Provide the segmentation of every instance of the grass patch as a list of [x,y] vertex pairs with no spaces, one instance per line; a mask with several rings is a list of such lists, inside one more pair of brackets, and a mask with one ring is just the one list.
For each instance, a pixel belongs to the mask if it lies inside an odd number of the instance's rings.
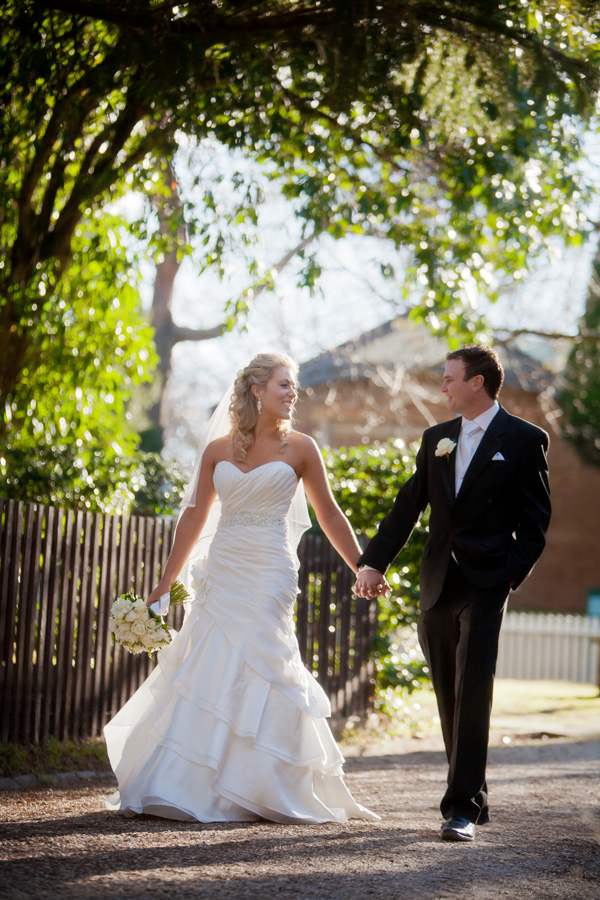
[[58,741],[55,737],[50,737],[40,745],[23,746],[14,744],[0,744],[0,777],[13,777],[26,774],[43,775],[77,771],[102,770],[110,767],[105,745],[102,739],[83,741]]
[[509,714],[514,715],[566,713],[583,714],[594,712],[600,715],[600,693],[598,687],[592,684],[582,684],[559,681],[534,681],[507,679],[498,679],[495,681],[493,715]]
[[[589,720],[593,715],[600,723],[600,694],[596,685],[556,681],[534,681],[507,679],[496,679],[494,686],[494,697],[492,713],[492,724],[495,718],[512,717],[545,716],[563,721]],[[435,696],[432,689],[415,690],[407,699],[406,704],[408,717],[408,734],[415,729],[415,724],[427,730],[427,722],[436,721],[438,716]],[[411,708],[414,721],[410,722]]]
[[[555,681],[531,681],[507,679],[496,679],[492,715],[492,728],[504,728],[508,731],[543,731],[569,733],[570,729],[579,729],[585,725],[589,731],[590,723],[599,722],[596,730],[600,735],[600,693],[595,685]],[[434,692],[429,686],[406,695],[398,690],[390,690],[386,700],[386,708],[389,714],[374,714],[363,721],[349,722],[350,726],[336,732],[335,737],[348,745],[392,738],[422,738],[440,735],[440,724]]]

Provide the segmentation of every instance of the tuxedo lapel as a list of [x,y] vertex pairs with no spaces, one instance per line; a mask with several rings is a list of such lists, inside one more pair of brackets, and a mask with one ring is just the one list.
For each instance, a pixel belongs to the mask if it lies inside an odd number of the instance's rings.
[[[454,503],[455,497],[455,479],[456,457],[456,446],[452,453],[448,456],[446,461],[442,468],[442,477],[445,488],[451,503]],[[451,422],[446,436],[458,444],[458,438],[460,433],[461,421],[461,417],[458,417]]]
[[461,497],[482,471],[495,454],[500,451],[503,445],[500,435],[503,429],[504,419],[508,416],[501,407],[498,412],[486,430],[467,469],[459,491],[457,495],[457,499]]

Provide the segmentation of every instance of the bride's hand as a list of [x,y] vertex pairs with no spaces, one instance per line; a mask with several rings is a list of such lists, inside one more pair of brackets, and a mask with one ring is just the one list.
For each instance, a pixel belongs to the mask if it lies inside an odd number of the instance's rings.
[[376,596],[382,595],[386,598],[391,588],[383,574],[373,569],[365,569],[357,573],[356,582],[351,590],[358,596],[367,599],[371,599]]
[[146,606],[149,607],[155,602],[159,601],[162,596],[166,593],[170,593],[170,586],[165,586],[159,583],[154,589],[148,598],[146,602]]

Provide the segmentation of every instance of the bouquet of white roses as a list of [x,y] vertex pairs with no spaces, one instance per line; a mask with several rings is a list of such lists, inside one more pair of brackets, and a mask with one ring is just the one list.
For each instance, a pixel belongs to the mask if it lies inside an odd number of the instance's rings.
[[[130,591],[118,597],[111,609],[109,621],[109,629],[116,641],[129,651],[136,654],[143,652],[151,653],[169,644],[172,639],[171,631],[162,618],[146,606],[145,601]],[[181,582],[176,582],[171,589],[171,605],[182,602],[190,597]]]

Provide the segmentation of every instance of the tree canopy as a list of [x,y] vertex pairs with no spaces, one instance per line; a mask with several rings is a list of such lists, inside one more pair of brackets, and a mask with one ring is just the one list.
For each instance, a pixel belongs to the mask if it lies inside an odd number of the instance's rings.
[[600,331],[600,249],[598,249],[593,263],[584,313],[581,319],[578,338],[573,347],[568,360],[559,397],[559,401],[566,417],[564,431],[586,461],[600,466],[600,342],[598,338]]
[[[469,329],[469,302],[478,286],[492,292],[497,271],[521,272],[528,254],[553,232],[575,240],[584,226],[579,212],[584,189],[577,170],[578,130],[593,111],[598,83],[598,13],[595,2],[553,0],[436,0],[386,0],[267,0],[251,3],[234,0],[189,0],[176,5],[150,0],[54,0],[7,0],[0,13],[0,102],[4,123],[0,138],[0,242],[4,250],[0,271],[0,389],[8,412],[0,437],[0,452],[16,448],[21,436],[35,437],[36,405],[41,394],[65,426],[64,443],[86,442],[92,393],[99,426],[93,440],[105,444],[104,426],[119,419],[122,440],[134,438],[118,407],[137,378],[148,377],[145,323],[119,296],[133,287],[118,277],[113,265],[134,253],[118,227],[93,243],[111,203],[130,189],[155,194],[161,179],[156,160],[172,158],[181,134],[200,142],[208,138],[255,156],[293,201],[307,238],[326,231],[338,238],[349,232],[381,234],[406,251],[410,300],[421,314],[444,316],[455,331]],[[122,311],[104,331],[101,358],[114,357],[114,364],[87,369],[72,353],[89,339],[88,323],[117,308]],[[81,268],[82,241],[88,269],[94,260],[108,274],[101,287]],[[52,374],[72,371],[56,393]],[[247,301],[247,294],[226,312],[231,319]],[[77,406],[78,392],[91,387],[85,405]],[[55,342],[47,334],[62,316]],[[219,245],[206,248],[218,259]]]

